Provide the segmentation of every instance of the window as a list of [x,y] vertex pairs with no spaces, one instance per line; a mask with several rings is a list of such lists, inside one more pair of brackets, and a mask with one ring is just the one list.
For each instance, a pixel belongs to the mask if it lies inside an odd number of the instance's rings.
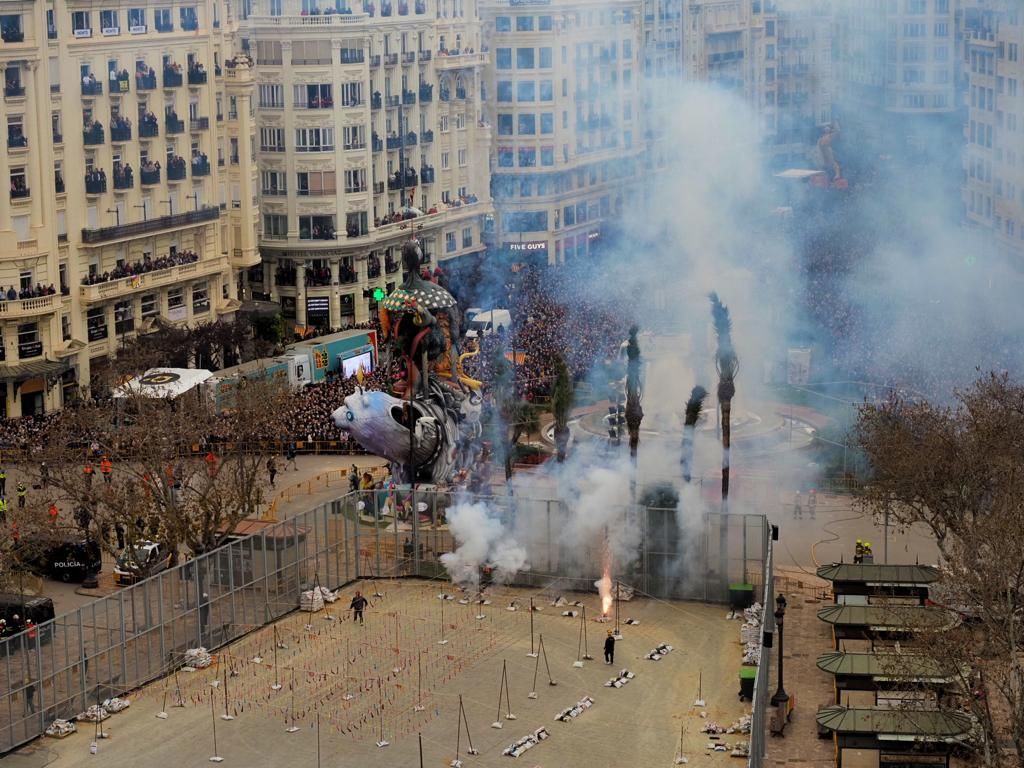
[[554,166],[554,148],[550,146],[541,147],[541,166]]
[[535,99],[535,85],[534,81],[521,81],[517,83],[517,102],[533,102]]
[[530,16],[516,16],[516,32],[528,32],[534,30],[534,18],[531,14]]
[[516,59],[516,63],[517,69],[533,69],[535,65],[534,48],[517,48]]
[[262,187],[262,193],[265,195],[282,195],[286,194],[286,180],[285,173],[281,171],[264,171],[261,173]]
[[531,232],[535,231],[540,232],[548,230],[548,215],[546,211],[532,212],[528,211],[505,214],[503,221],[503,229],[507,232]]
[[293,103],[296,108],[305,108],[316,109],[333,107],[332,85],[328,84],[303,84],[293,86]]
[[87,11],[74,11],[72,14],[72,26],[74,37],[87,37],[91,36],[91,14]]
[[519,167],[532,167],[536,166],[536,149],[532,147],[519,147],[518,152]]
[[129,300],[122,300],[116,302],[114,306],[115,332],[118,336],[129,333],[133,331],[135,320],[133,303]]
[[507,16],[498,16],[495,20],[495,32],[511,32],[511,17]]
[[442,114],[439,118],[439,129],[441,133],[447,133],[449,130],[449,118],[447,114]]
[[259,108],[280,109],[284,107],[283,86],[279,84],[260,84],[258,93],[259,95]]
[[353,82],[349,83],[342,83],[339,88],[339,92],[341,104],[346,107],[356,107],[363,104],[363,97],[362,92],[363,84],[360,82]]
[[141,296],[140,300],[141,316],[143,320],[158,316],[160,312],[158,298],[156,294],[146,294]]
[[[270,152],[285,152],[284,129],[280,128],[260,128],[260,145],[261,151]],[[238,155],[237,142],[232,151],[233,158]]]
[[129,32],[135,34],[143,33],[147,31],[146,8],[141,7],[130,8],[128,12],[128,16]]
[[36,323],[18,325],[18,340],[19,358],[23,359],[42,355],[43,351],[38,331],[38,327]]
[[510,168],[514,166],[514,150],[510,147],[498,147],[497,154],[498,166]]
[[539,64],[540,68],[550,68],[553,66],[552,61],[552,49],[549,47],[543,47],[539,49]]
[[173,23],[172,12],[170,8],[157,8],[154,12],[154,23],[158,32],[169,32],[173,31]]
[[[365,169],[345,170],[345,192],[350,193],[365,192],[367,187],[366,184],[366,173]],[[331,181],[333,185],[333,173],[331,173],[332,178]]]
[[331,40],[308,40],[306,41],[292,41],[292,58],[291,62],[293,65],[328,64],[332,63],[331,52]]
[[510,70],[512,67],[512,48],[497,48],[495,52],[495,67],[499,70]]
[[553,101],[553,82],[550,80],[539,80],[540,101],[545,102]]
[[509,136],[513,134],[513,114],[499,113],[497,116],[497,129],[498,135],[507,135]]
[[946,22],[937,22],[934,27],[934,36],[937,38],[945,38],[949,36],[949,24]]
[[297,172],[297,194],[304,196],[317,196],[327,194],[332,195],[336,193],[336,179],[334,171],[322,171],[318,172]]
[[299,152],[313,152],[330,151],[334,149],[334,129],[329,127],[321,128],[299,128],[295,130],[295,149]]
[[256,41],[256,59],[258,64],[277,65],[282,64],[282,50],[280,41],[267,40],[269,41]]
[[497,101],[500,103],[511,103],[513,100],[513,86],[512,81],[503,80],[497,82]]
[[461,112],[455,114],[455,130],[465,130],[466,126],[466,118],[465,113]]
[[210,311],[210,302],[207,282],[203,282],[192,285],[192,308],[194,314],[200,314]]
[[103,35],[117,35],[120,33],[119,20],[119,15],[117,10],[100,10],[100,24]]
[[450,153],[446,151],[441,153],[441,158],[440,156],[442,170],[446,170],[450,168]]
[[269,7],[271,16],[282,16],[282,0],[270,0]]
[[541,134],[552,134],[553,132],[554,120],[553,113],[540,113],[540,130]]
[[71,340],[72,336],[71,319],[69,314],[62,314],[61,319],[61,328],[62,340],[66,342]]
[[304,240],[314,239],[315,240],[332,240],[336,238],[335,216],[331,215],[323,215],[298,216],[299,239]]
[[531,113],[521,113],[518,117],[518,133],[521,135],[535,135],[536,131],[536,116]]
[[459,167],[466,167],[468,164],[468,150],[464,148],[460,148],[458,151],[458,163]]
[[445,247],[447,253],[451,253],[457,250],[456,232],[445,232]]
[[471,247],[473,243],[473,233],[472,228],[468,227],[462,230],[462,247],[467,248]]
[[365,126],[361,125],[356,126],[345,126],[343,129],[343,145],[346,150],[365,149]]
[[548,15],[542,15],[538,17],[538,27],[539,31],[552,31],[552,17]]
[[169,310],[172,310],[184,307],[184,287],[175,287],[168,290],[167,297]]
[[287,216],[282,214],[264,214],[263,219],[263,235],[268,238],[279,239],[283,239],[287,238],[288,231]]
[[905,13],[910,14],[924,14],[927,10],[927,0],[905,0]]

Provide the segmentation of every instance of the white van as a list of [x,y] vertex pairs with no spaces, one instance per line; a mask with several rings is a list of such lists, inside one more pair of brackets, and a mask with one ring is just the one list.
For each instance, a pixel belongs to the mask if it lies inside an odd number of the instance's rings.
[[475,338],[479,336],[488,336],[496,333],[500,325],[508,333],[511,329],[512,318],[510,311],[506,309],[494,309],[480,312],[473,317],[466,333],[467,338]]

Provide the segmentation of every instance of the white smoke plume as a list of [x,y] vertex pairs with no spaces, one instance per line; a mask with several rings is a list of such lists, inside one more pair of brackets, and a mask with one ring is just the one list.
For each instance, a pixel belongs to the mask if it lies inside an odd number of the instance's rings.
[[527,553],[497,517],[493,516],[484,502],[467,503],[463,502],[455,505],[448,513],[449,529],[457,544],[455,551],[443,554],[441,560],[453,582],[462,586],[479,586],[481,566],[488,566],[494,569],[493,577],[496,582],[503,583],[510,581],[517,571],[527,564]]

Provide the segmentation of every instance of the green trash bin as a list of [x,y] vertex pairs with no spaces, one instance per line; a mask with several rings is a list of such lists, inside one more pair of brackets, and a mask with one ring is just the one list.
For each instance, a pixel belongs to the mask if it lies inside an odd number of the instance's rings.
[[742,610],[751,606],[754,602],[754,586],[751,584],[742,583],[729,585],[730,607],[734,610]]
[[743,666],[738,673],[740,684],[739,698],[742,702],[745,699],[749,701],[753,700],[755,681],[758,669],[756,666]]

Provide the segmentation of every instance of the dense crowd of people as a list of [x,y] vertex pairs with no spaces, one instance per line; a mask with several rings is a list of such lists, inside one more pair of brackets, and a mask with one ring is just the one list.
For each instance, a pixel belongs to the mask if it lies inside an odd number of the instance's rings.
[[91,285],[182,265],[194,263],[199,260],[199,255],[193,251],[186,249],[154,259],[148,255],[142,260],[129,264],[119,265],[107,272],[91,274],[82,278],[82,285]]

